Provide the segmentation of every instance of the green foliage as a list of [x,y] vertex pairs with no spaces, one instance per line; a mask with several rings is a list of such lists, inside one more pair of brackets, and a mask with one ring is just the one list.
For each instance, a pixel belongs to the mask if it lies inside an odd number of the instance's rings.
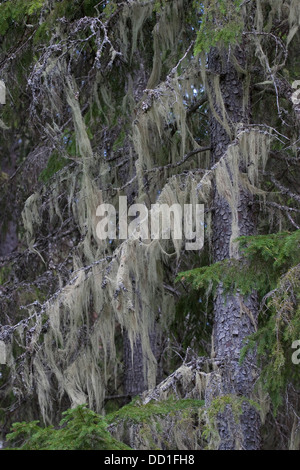
[[290,382],[297,389],[299,389],[300,383],[299,364],[294,364],[292,360],[293,351],[292,346],[293,342],[300,339],[300,263],[287,271],[280,279],[276,288],[269,294],[266,300],[267,314],[263,316],[260,327],[257,332],[250,337],[248,343],[243,349],[241,355],[242,362],[248,351],[256,347],[259,361],[261,366],[261,375],[260,380],[265,390],[269,393],[276,413],[278,407],[283,403],[283,396],[282,392]]
[[253,290],[257,291],[263,301],[264,312],[261,316],[257,332],[247,339],[247,345],[243,349],[241,355],[242,361],[251,348],[256,348],[262,370],[261,375],[261,381],[264,387],[269,393],[276,410],[282,401],[282,391],[289,381],[299,385],[299,373],[296,366],[291,361],[293,351],[291,347],[292,343],[300,338],[300,230],[296,231],[265,235],[244,237],[239,238],[241,258],[237,260],[227,260],[178,274],[177,280],[190,284],[194,289],[207,291],[207,295],[214,293],[218,285],[222,283],[225,292],[238,290],[245,295]]
[[194,6],[201,14],[201,22],[199,31],[197,33],[197,38],[195,46],[195,53],[203,52],[208,52],[211,47],[220,46],[229,46],[229,45],[237,42],[241,35],[243,27],[243,19],[241,13],[241,8],[242,0],[235,0],[231,1],[223,0],[207,0],[203,2],[196,0]]
[[12,432],[6,436],[7,440],[11,442],[15,445],[14,450],[130,450],[129,447],[113,438],[107,430],[107,423],[105,418],[95,413],[84,405],[81,405],[73,409],[70,409],[64,412],[58,430],[52,426],[41,428],[38,421],[14,423],[12,427]]
[[115,141],[113,145],[113,151],[116,151],[122,147],[125,139],[126,138],[126,134],[124,130],[122,130],[119,135]]
[[63,0],[59,2],[55,2],[54,7],[53,5],[53,10],[50,16],[52,16],[52,20],[59,18],[64,17],[68,19],[73,20],[86,15],[94,16],[97,12],[95,6],[100,3],[95,0],[74,0],[71,2],[68,0]]
[[151,402],[143,406],[137,398],[116,412],[110,414],[105,417],[98,414],[89,409],[84,404],[65,411],[57,429],[52,426],[42,427],[39,425],[39,421],[25,422],[19,422],[12,425],[11,431],[6,437],[7,441],[12,443],[15,450],[130,450],[130,447],[112,437],[107,428],[109,424],[118,424],[118,422],[128,422],[145,425],[157,417],[174,416],[178,412],[182,412],[183,416],[195,413],[204,405],[204,401],[191,399],[177,400],[171,397],[165,401],[159,402]]
[[[201,435],[199,425],[199,414],[204,405],[204,401],[195,399],[178,399],[173,394],[169,398],[156,401],[153,400],[144,405],[139,397],[136,398],[129,404],[107,417],[113,429],[117,430],[117,436],[126,443],[136,442],[139,448],[143,448],[151,450],[192,448],[196,441],[201,440]],[[135,429],[135,436],[130,436],[129,429]]]
[[288,267],[294,266],[300,262],[300,254],[299,250],[300,244],[300,229],[293,232],[281,232],[274,234],[256,236],[244,237],[239,238],[241,250],[242,254],[253,263],[258,259],[265,264],[265,268],[269,269],[275,273],[278,276],[285,272]]
[[103,11],[104,11],[105,16],[107,19],[115,12],[117,8],[117,4],[113,1],[109,1],[111,2],[106,2],[106,4]]
[[45,183],[57,172],[66,166],[68,162],[68,160],[60,155],[56,152],[54,152],[50,157],[47,166],[41,173],[39,177],[39,179]]
[[244,237],[239,237],[237,240],[240,244],[241,259],[237,260],[233,259],[227,259],[223,261],[184,272],[178,274],[176,281],[183,281],[189,284],[195,289],[202,289],[214,293],[218,285],[222,282],[225,292],[238,289],[243,295],[249,293],[254,289],[262,296],[271,290],[275,288],[280,277],[286,272],[288,268],[300,263],[300,230],[291,233],[285,232],[274,234]]
[[44,3],[44,0],[32,0],[24,2],[23,0],[13,0],[0,4],[0,35],[4,35],[10,27],[14,27],[18,24],[23,23],[31,16],[39,13]]
[[156,0],[153,7],[153,11],[159,13],[157,14],[161,13],[163,7],[167,0]]
[[155,416],[164,416],[185,410],[196,411],[205,404],[202,400],[187,399],[177,400],[171,396],[169,399],[156,402],[152,401],[145,405],[141,404],[138,399],[133,400],[130,404],[126,405],[116,412],[111,414],[108,418],[109,422],[127,421],[128,420],[135,423],[146,423]]
[[50,37],[50,35],[51,29],[48,21],[45,21],[38,27],[33,39],[34,44],[40,44],[45,41],[47,41]]
[[0,285],[6,284],[4,283],[7,282],[9,278],[10,274],[12,270],[11,266],[7,265],[9,266],[5,266],[1,268],[0,269]]
[[34,43],[37,44],[46,41],[50,38],[51,31],[55,26],[57,19],[63,17],[67,18],[72,21],[79,17],[90,16],[94,16],[98,14],[97,11],[96,6],[100,6],[98,0],[76,0],[71,2],[68,0],[62,0],[53,4],[52,10],[47,12],[48,13],[43,22],[39,24],[36,32],[34,38]]

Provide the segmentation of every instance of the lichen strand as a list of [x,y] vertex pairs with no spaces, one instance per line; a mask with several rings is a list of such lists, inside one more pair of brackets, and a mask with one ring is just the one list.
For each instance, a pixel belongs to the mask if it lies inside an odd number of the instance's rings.
[[[293,38],[296,34],[299,29],[300,23],[300,13],[299,2],[296,0],[287,0],[283,1],[277,0],[256,0],[256,16],[255,20],[256,26],[257,31],[264,31],[269,32],[271,29],[275,18],[281,19],[282,18],[287,18],[289,25],[289,31],[286,39],[287,45],[291,42]],[[269,13],[266,16],[266,11]]]
[[[93,151],[78,99],[79,89],[64,60],[53,59],[49,53],[40,70],[37,65],[32,80],[33,91],[37,93],[38,83],[49,103],[49,109],[54,117],[64,110],[64,97],[70,109],[76,140],[76,165],[69,174],[67,166],[52,176],[47,185],[42,187],[27,200],[23,214],[24,226],[29,246],[34,246],[34,234],[42,228],[45,219],[63,225],[67,217],[71,217],[80,237],[80,243],[74,253],[71,279],[59,279],[59,291],[45,303],[33,309],[32,314],[33,324],[39,318],[34,335],[27,337],[25,332],[22,336],[25,346],[36,353],[24,366],[25,384],[28,394],[34,382],[37,391],[40,407],[45,421],[52,421],[52,386],[56,383],[60,400],[66,395],[73,406],[87,402],[98,411],[102,409],[108,382],[120,375],[115,344],[117,330],[126,331],[133,352],[136,339],[140,340],[143,353],[145,382],[149,388],[156,384],[157,364],[150,343],[150,335],[156,322],[158,335],[168,326],[173,317],[174,307],[173,296],[163,288],[163,267],[179,257],[182,246],[182,240],[151,241],[142,243],[133,236],[126,241],[118,244],[112,256],[107,256],[110,251],[107,244],[99,241],[96,232],[96,208],[102,202],[114,202],[118,199],[100,189],[105,179],[100,180],[100,188],[96,183],[95,177],[97,165],[104,169],[106,164],[104,156]],[[175,69],[166,86],[154,90],[145,101],[147,110],[142,107],[132,131],[137,168],[151,169],[159,163],[166,163],[158,158],[160,144],[159,140],[167,123],[171,123],[180,137],[173,138],[168,164],[180,161],[186,151],[197,147],[186,123],[186,112],[182,97],[192,93],[189,81],[188,89],[179,84]],[[199,177],[192,174],[184,180],[174,177],[166,184],[166,174],[162,180],[162,192],[157,202],[170,204],[177,203],[183,208],[185,203],[208,200],[209,185],[204,185],[205,190],[198,190]],[[120,21],[122,34],[129,32],[121,25],[128,24],[129,16],[133,26],[131,48],[122,52],[132,59],[142,38],[142,27],[152,13],[152,5],[146,7],[135,4],[123,7]],[[178,1],[166,6],[159,18],[156,35],[160,40],[154,47],[169,47],[182,29],[177,7],[182,9],[184,2]],[[113,117],[113,95],[111,89],[101,84],[102,76],[97,72],[91,99],[109,116],[107,122],[111,124]],[[48,126],[48,131],[55,141],[60,138],[57,126]],[[155,58],[150,86],[154,86],[154,75],[159,78]],[[127,94],[135,92],[129,85],[125,102],[135,102]],[[157,193],[151,189],[151,199],[155,203]],[[30,322],[23,325],[24,332],[32,326]],[[64,77],[60,90],[58,77]],[[139,180],[143,179],[142,173],[137,172]],[[42,207],[42,214],[37,210],[38,204]],[[124,48],[129,41],[123,40]],[[150,142],[153,153],[149,154]]]
[[[82,186],[78,195],[79,201],[72,211],[80,232],[84,238],[82,253],[74,258],[74,278],[61,291],[56,299],[51,300],[43,306],[43,312],[49,320],[48,330],[44,337],[44,347],[40,348],[33,363],[40,405],[46,419],[51,402],[51,382],[48,378],[50,372],[56,377],[61,396],[66,393],[74,405],[87,402],[99,411],[104,401],[106,384],[114,370],[116,355],[114,344],[116,324],[128,333],[132,350],[137,337],[141,338],[145,362],[144,367],[148,388],[155,385],[157,363],[152,351],[149,338],[156,319],[160,317],[161,327],[166,327],[172,319],[174,309],[172,299],[163,287],[162,269],[158,269],[159,264],[170,263],[175,254],[179,258],[182,247],[182,240],[173,240],[174,249],[170,251],[170,241],[156,240],[141,242],[134,236],[122,243],[116,250],[112,259],[103,257],[100,263],[101,248],[91,242],[97,238],[93,232],[95,225],[95,207],[99,203],[101,194],[90,179],[88,173],[88,163],[84,163],[83,168]],[[239,133],[235,142],[217,165],[202,178],[191,175],[182,182],[181,177],[173,176],[163,189],[157,201],[168,205],[179,204],[183,208],[186,203],[203,203],[209,201],[212,178],[216,177],[218,192],[229,201],[232,212],[232,242],[239,235],[237,219],[239,184],[246,184],[239,170],[241,160],[249,170],[246,186],[256,192],[258,168],[265,164],[268,146],[265,135],[257,131]],[[26,203],[26,222],[31,236],[33,224],[40,222],[35,204],[39,198],[36,194]],[[30,346],[34,348],[39,335],[36,331]],[[85,260],[93,265],[87,270]],[[56,213],[58,206],[50,209]],[[91,321],[91,311],[95,317]],[[251,166],[249,160],[251,154]]]
[[239,212],[241,189],[243,190],[263,197],[264,193],[259,187],[259,174],[263,172],[268,159],[270,149],[271,137],[259,131],[252,130],[238,133],[236,143],[230,145],[226,153],[226,157],[221,159],[216,166],[216,188],[219,195],[226,200],[230,208],[231,214],[231,231],[229,245],[230,258],[238,258],[238,244],[234,241],[241,235],[239,225]]
[[[81,251],[85,259],[94,253],[92,264],[88,270],[78,255],[74,259],[74,276],[70,283],[62,288],[57,297],[46,302],[42,308],[43,313],[49,321],[43,344],[39,349],[33,362],[40,405],[46,420],[51,403],[51,382],[49,378],[53,373],[59,385],[59,395],[67,394],[74,405],[88,401],[91,406],[101,409],[105,395],[105,385],[115,370],[116,353],[114,345],[116,324],[128,333],[132,349],[137,337],[141,338],[146,378],[146,383],[151,387],[155,386],[157,364],[150,345],[150,333],[154,327],[155,319],[160,318],[161,327],[166,328],[171,320],[174,312],[173,299],[163,288],[162,269],[158,266],[170,262],[175,254],[179,257],[182,241],[174,240],[175,249],[168,253],[170,242],[166,240],[165,247],[159,239],[143,243],[134,237],[124,242],[116,249],[113,257],[103,258],[101,263],[89,243],[88,231]],[[193,193],[196,199],[196,182],[192,176],[190,186],[186,181],[184,191],[174,177],[164,189],[160,197],[160,202],[181,204],[190,201]],[[78,218],[79,229],[83,234],[85,228],[95,222],[87,217],[94,212],[85,210],[86,217]],[[90,186],[85,183],[79,194],[85,204],[93,199],[94,193],[86,194],[86,187],[90,192]],[[39,330],[31,340],[30,348],[34,348],[41,332],[42,324]],[[37,310],[36,315],[42,315]],[[91,321],[91,311],[94,317]]]

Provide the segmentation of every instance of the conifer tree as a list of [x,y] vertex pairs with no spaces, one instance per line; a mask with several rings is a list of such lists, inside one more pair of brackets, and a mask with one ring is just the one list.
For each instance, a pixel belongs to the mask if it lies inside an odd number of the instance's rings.
[[[6,100],[0,99],[0,307],[0,388],[2,436],[6,435],[13,421],[34,421],[30,428],[41,436],[36,419],[51,427],[59,424],[61,412],[86,405],[101,416],[117,410],[105,431],[132,448],[227,449],[299,448],[299,373],[296,347],[300,336],[299,305],[299,115],[300,68],[298,63],[300,12],[299,0],[112,0],[108,1],[9,0],[0,4],[0,79],[5,85]],[[97,207],[104,203],[116,207],[116,228],[121,224],[120,196],[127,197],[128,206],[140,202],[152,215],[155,204],[205,204],[205,240],[201,250],[185,250],[186,239],[142,239],[133,234],[123,239],[111,237],[101,241],[97,235]],[[140,399],[127,405],[136,394]]]

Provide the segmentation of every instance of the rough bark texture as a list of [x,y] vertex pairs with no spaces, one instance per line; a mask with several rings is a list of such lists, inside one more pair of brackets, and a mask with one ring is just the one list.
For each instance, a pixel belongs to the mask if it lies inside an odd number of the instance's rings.
[[137,340],[132,353],[130,342],[127,334],[124,334],[124,394],[129,397],[133,397],[143,392],[147,387],[147,385],[144,377],[143,356],[141,341]]
[[[1,201],[3,207],[0,208],[4,211],[1,215],[0,226],[0,256],[4,256],[12,252],[16,248],[18,244],[17,229],[16,216],[15,211],[13,206],[10,202],[9,194],[7,194],[7,199],[6,204]],[[1,179],[2,172],[8,176],[6,177],[11,177],[15,171],[16,167],[16,162],[17,156],[15,151],[16,143],[12,148],[10,153],[5,159],[4,157],[0,167],[0,186],[4,185]],[[10,188],[14,191],[15,191],[15,188]],[[0,151],[1,149],[1,143],[0,145]]]
[[[246,298],[238,294],[224,294],[221,284],[217,291],[214,302],[214,322],[213,339],[215,360],[223,363],[222,375],[221,394],[226,395],[231,394],[250,398],[254,381],[253,360],[255,364],[255,354],[239,366],[240,353],[243,346],[243,340],[249,335],[255,331],[258,305],[255,293]],[[209,71],[213,74],[220,74],[220,87],[226,110],[233,125],[241,122],[246,123],[249,119],[249,110],[247,105],[243,110],[243,80],[226,56],[221,57],[216,50],[212,50],[209,56]],[[219,449],[234,449],[240,447],[244,449],[258,449],[260,444],[259,417],[256,411],[246,403],[238,426],[229,409],[220,416],[218,431],[221,439]],[[231,210],[228,203],[215,189],[213,225],[213,251],[214,263],[230,257],[231,217]],[[253,196],[241,187],[238,213],[239,235],[252,235],[255,231],[255,214],[252,203]],[[217,162],[224,154],[231,141],[230,137],[224,128],[212,114],[210,126],[213,164]],[[243,63],[245,59],[242,51],[237,51],[238,60]]]
[[[132,398],[144,392],[148,388],[147,371],[145,367],[144,355],[145,353],[142,348],[141,338],[137,338],[132,350],[129,339],[127,334],[125,332],[123,341],[124,343],[123,351],[124,355],[124,394],[127,396]],[[160,345],[159,337],[154,330],[150,335],[150,339],[151,349],[158,363],[159,359]],[[156,377],[156,382],[160,382],[161,378],[158,367]]]

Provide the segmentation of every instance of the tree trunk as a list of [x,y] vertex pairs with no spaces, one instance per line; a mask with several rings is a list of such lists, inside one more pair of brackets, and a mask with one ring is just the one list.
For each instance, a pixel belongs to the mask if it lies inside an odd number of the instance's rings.
[[13,182],[11,186],[7,184],[4,186],[1,180],[1,173],[4,172],[8,177],[12,176],[15,171],[17,158],[16,149],[18,147],[17,143],[14,143],[9,154],[5,159],[2,155],[2,160],[0,166],[0,186],[3,185],[7,192],[5,203],[0,201],[1,218],[0,223],[0,257],[5,256],[12,252],[16,248],[18,244],[16,215],[16,211],[14,205],[11,200],[10,195],[15,193],[16,189]]
[[132,351],[131,345],[127,333],[124,333],[123,347],[124,361],[124,394],[131,398],[132,398],[142,393],[149,388],[149,385],[152,387],[161,380],[159,368],[160,344],[159,336],[154,329],[149,338],[151,348],[153,355],[157,361],[156,374],[153,378],[156,383],[149,384],[147,380],[148,373],[147,364],[144,357],[145,353],[142,347],[142,343],[140,337],[137,337]]
[[124,335],[124,344],[123,348],[124,356],[124,394],[132,398],[137,395],[143,392],[147,387],[147,385],[144,377],[143,356],[141,341],[137,340],[134,346],[132,352],[129,338],[126,332]]
[[[214,314],[213,347],[216,362],[222,364],[221,375],[221,387],[209,394],[209,402],[217,396],[231,395],[250,398],[255,378],[253,368],[255,361],[255,353],[247,358],[243,364],[239,364],[240,353],[243,346],[244,339],[255,331],[258,308],[258,304],[255,292],[246,298],[238,293],[225,294],[221,284],[217,290],[214,301]],[[229,122],[232,128],[238,123],[247,123],[249,119],[249,105],[243,106],[243,80],[224,52],[221,54],[214,48],[209,55],[208,66],[210,75],[218,74],[220,78],[220,88]],[[224,413],[219,413],[218,429],[220,440],[219,449],[258,449],[260,444],[259,430],[260,422],[257,412],[245,400],[239,424],[235,420],[228,404]],[[230,240],[232,232],[232,213],[228,202],[220,195],[215,186],[214,190],[213,241],[213,261],[217,262],[230,257]],[[256,225],[254,207],[252,203],[253,195],[243,188],[240,188],[238,211],[238,219],[239,235],[251,235],[255,233]],[[231,141],[229,134],[212,113],[210,124],[213,165],[222,157]],[[240,63],[244,66],[245,60],[244,53],[241,49],[234,52]],[[212,79],[208,79],[212,89]],[[214,106],[217,112],[217,105],[215,101]]]

